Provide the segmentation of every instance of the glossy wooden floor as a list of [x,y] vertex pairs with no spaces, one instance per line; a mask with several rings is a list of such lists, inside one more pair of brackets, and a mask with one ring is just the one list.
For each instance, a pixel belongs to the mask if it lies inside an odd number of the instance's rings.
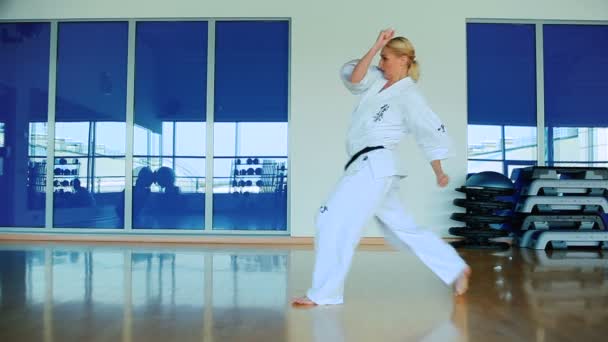
[[292,308],[288,302],[292,296],[302,294],[310,283],[313,254],[310,248],[271,248],[150,246],[13,244],[0,244],[0,341],[345,341],[605,341],[608,334],[608,257],[596,251],[542,252],[514,249],[504,252],[482,251],[460,251],[474,270],[472,286],[466,297],[455,300],[450,291],[411,254],[380,248],[358,251],[348,280],[344,305],[305,310]]

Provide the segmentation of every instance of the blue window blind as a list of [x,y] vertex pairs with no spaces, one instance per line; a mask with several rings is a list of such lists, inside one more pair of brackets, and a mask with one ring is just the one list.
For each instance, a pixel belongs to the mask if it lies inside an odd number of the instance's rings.
[[536,92],[535,25],[468,23],[467,28],[467,51],[468,123],[478,125],[493,125],[536,126]]
[[127,38],[128,22],[76,22],[74,23],[63,23],[59,24],[58,44],[56,117],[59,122],[79,121],[84,118],[95,121],[126,121]]
[[216,122],[287,122],[287,117],[289,30],[289,23],[285,21],[252,22],[244,21],[231,21],[229,22],[217,22],[216,27],[215,111],[214,118]]
[[189,121],[202,122],[206,120],[207,44],[207,22],[139,22],[137,26],[135,94],[135,123],[159,133],[163,121]]
[[608,127],[608,25],[543,25],[545,89],[545,122],[548,127]]

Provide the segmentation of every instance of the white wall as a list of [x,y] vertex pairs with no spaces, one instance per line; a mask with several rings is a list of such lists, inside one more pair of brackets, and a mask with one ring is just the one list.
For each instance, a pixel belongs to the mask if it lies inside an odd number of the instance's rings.
[[[453,189],[464,181],[466,170],[466,68],[465,22],[467,18],[577,20],[608,20],[608,0],[460,0],[392,1],[268,0],[262,1],[240,0],[203,1],[191,0],[158,1],[142,0],[107,0],[103,1],[81,0],[0,0],[0,19],[32,19],[209,17],[226,18],[283,17],[292,19],[292,28],[290,153],[291,161],[291,201],[290,228],[293,236],[314,236],[313,216],[337,180],[345,161],[344,138],[348,117],[354,101],[341,86],[337,77],[338,68],[346,60],[361,56],[373,42],[379,30],[390,26],[413,41],[422,67],[421,86],[434,110],[443,118],[455,143],[455,156],[444,165],[453,179],[448,190],[437,190],[430,168],[409,140],[403,147],[403,154],[411,159],[410,176],[402,182],[403,196],[420,223],[446,236],[448,227],[458,224],[449,220],[449,213],[455,210],[450,201],[458,194]],[[366,236],[377,236],[379,231],[370,226],[366,232]]]

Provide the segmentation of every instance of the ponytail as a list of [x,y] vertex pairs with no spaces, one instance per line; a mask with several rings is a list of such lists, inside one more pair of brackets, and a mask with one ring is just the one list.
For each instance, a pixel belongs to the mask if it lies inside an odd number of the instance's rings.
[[419,80],[420,76],[420,68],[419,64],[417,60],[413,60],[409,67],[408,72],[408,76],[414,80],[416,82]]

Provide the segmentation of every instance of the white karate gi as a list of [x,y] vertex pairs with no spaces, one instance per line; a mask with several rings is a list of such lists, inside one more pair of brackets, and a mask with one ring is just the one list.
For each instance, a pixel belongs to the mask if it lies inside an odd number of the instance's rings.
[[412,79],[407,77],[381,91],[386,81],[378,68],[371,67],[362,81],[356,84],[350,83],[350,76],[356,64],[356,60],[345,64],[341,71],[341,77],[345,85],[353,94],[360,95],[360,100],[353,113],[347,139],[347,151],[350,157],[367,146],[384,145],[385,149],[374,150],[362,155],[348,167],[328,201],[321,207],[316,220],[317,232],[315,244],[316,257],[313,275],[313,283],[306,296],[319,305],[343,303],[344,282],[349,269],[354,251],[359,242],[364,225],[372,216],[377,219],[387,239],[410,248],[445,284],[452,284],[465,269],[466,264],[452,247],[432,232],[418,228],[412,217],[404,208],[399,197],[399,181],[406,175],[394,150],[405,134],[412,133],[428,161],[444,159],[448,156],[449,140],[443,125],[437,116],[429,107]]

